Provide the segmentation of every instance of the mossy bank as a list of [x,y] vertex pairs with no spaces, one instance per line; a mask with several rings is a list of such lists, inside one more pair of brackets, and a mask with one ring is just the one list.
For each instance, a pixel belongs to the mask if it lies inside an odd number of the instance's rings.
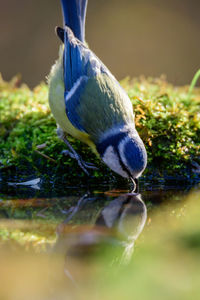
[[[180,180],[199,181],[200,176],[198,165],[200,161],[200,88],[195,88],[189,94],[189,87],[176,87],[170,84],[163,78],[156,79],[150,78],[141,78],[135,79],[124,79],[121,83],[128,93],[133,105],[135,113],[136,126],[146,146],[148,154],[148,166],[142,178],[154,180],[168,180],[175,179]],[[15,77],[9,83],[0,78],[0,170],[1,178],[10,177],[16,178],[38,176],[48,177],[53,180],[60,177],[64,180],[69,182],[76,179],[86,181],[88,180],[87,176],[80,170],[76,162],[69,157],[64,157],[61,153],[65,148],[65,144],[59,140],[56,134],[56,124],[48,106],[48,87],[44,82],[31,91],[25,84],[21,84],[19,78]],[[106,168],[91,152],[89,148],[78,141],[70,138],[75,148],[85,160],[95,163],[100,170],[91,172],[93,179],[107,181],[115,179],[115,175]]]

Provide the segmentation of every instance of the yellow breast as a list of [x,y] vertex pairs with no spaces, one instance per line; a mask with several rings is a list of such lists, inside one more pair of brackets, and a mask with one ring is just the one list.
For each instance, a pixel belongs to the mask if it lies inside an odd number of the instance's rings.
[[74,127],[68,118],[66,114],[64,95],[64,90],[63,67],[63,53],[62,49],[61,49],[59,57],[55,64],[52,68],[48,79],[49,83],[49,104],[53,115],[57,123],[65,133],[69,134],[90,146],[92,148],[93,152],[97,153],[95,145],[91,140],[88,134],[85,133],[81,131]]

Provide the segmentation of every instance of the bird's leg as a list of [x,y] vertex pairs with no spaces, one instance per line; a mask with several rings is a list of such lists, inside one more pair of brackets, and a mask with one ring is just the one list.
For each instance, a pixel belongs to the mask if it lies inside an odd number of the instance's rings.
[[69,155],[72,158],[76,160],[77,160],[78,164],[83,171],[89,176],[87,169],[99,169],[92,164],[84,161],[83,160],[80,156],[74,149],[67,139],[65,134],[61,128],[59,127],[58,126],[57,133],[58,137],[66,144],[69,150],[65,150],[61,152],[65,155]]
[[196,161],[192,161],[191,163],[193,167],[192,171],[197,174],[200,174],[200,166]]
[[66,224],[68,224],[71,220],[78,212],[82,207],[87,204],[87,202],[91,201],[92,202],[96,200],[98,198],[94,197],[89,197],[89,194],[87,193],[79,199],[75,207],[71,207],[67,212],[67,218],[59,225],[58,225],[57,229],[57,233],[62,232]]
[[85,194],[84,196],[79,199],[77,205],[72,209],[71,214],[69,214],[67,218],[64,220],[63,224],[67,224],[78,211],[83,204],[84,204],[85,200],[86,198],[87,200],[88,194]]

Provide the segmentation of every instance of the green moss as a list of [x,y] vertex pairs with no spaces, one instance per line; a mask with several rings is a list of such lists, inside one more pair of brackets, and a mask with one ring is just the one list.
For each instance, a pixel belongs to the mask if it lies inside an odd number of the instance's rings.
[[136,116],[136,125],[146,145],[148,153],[148,158],[149,166],[158,170],[161,175],[170,176],[180,175],[181,177],[194,176],[192,169],[192,161],[198,161],[200,152],[200,89],[196,89],[193,93],[188,94],[188,86],[182,87],[176,87],[168,83],[163,79],[141,78],[140,80],[136,79],[131,81],[126,78],[122,83],[131,98]]
[[[147,78],[133,79],[135,80],[123,79],[122,84],[127,91],[132,101],[136,117],[136,126],[145,143],[148,153],[148,167],[144,176],[152,178],[156,178],[159,176],[167,178],[178,176],[183,179],[199,179],[192,170],[191,161],[199,162],[200,150],[200,89],[192,89],[188,95],[188,87],[175,87],[161,78],[157,79]],[[86,176],[81,172],[76,162],[69,158],[62,157],[61,151],[65,149],[64,143],[57,138],[56,131],[56,124],[48,105],[48,88],[46,84],[42,83],[32,91],[25,85],[19,83],[19,78],[15,77],[11,82],[6,82],[0,77],[0,167],[3,174],[7,173],[22,174],[29,175],[34,173],[41,174],[56,175],[61,174],[66,178],[78,177],[87,180]],[[89,148],[81,143],[70,138],[76,150],[81,153],[84,159],[95,163],[100,169],[93,173],[93,177],[107,180],[113,177],[112,173],[104,166],[100,162],[91,152]],[[46,146],[38,152],[37,145],[46,144]],[[46,157],[42,156],[43,153]]]

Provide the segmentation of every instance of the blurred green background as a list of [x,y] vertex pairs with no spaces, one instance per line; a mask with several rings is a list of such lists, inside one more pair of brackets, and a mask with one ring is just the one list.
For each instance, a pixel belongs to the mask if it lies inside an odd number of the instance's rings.
[[[119,80],[126,76],[138,76],[142,74],[146,76],[158,76],[165,73],[169,81],[177,85],[189,83],[195,72],[200,66],[200,40],[199,36],[200,22],[199,14],[200,10],[200,0],[194,0],[101,0],[89,0],[86,27],[86,38],[91,48],[110,69]],[[63,24],[59,0],[33,0],[0,0],[0,26],[1,30],[0,47],[0,71],[3,75],[4,79],[8,80],[17,73],[21,73],[24,81],[32,88],[47,76],[51,66],[57,57],[59,42],[54,33],[54,26]]]

